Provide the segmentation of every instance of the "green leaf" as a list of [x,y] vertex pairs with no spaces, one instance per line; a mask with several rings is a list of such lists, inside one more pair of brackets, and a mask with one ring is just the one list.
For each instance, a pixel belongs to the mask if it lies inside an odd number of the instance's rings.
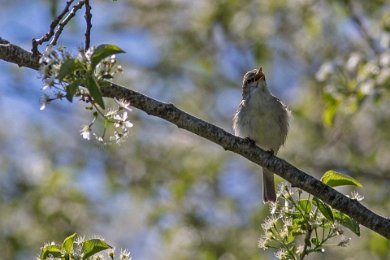
[[311,243],[317,246],[321,245],[321,241],[317,238],[312,238],[311,241]]
[[306,215],[310,214],[311,210],[311,204],[310,200],[306,199],[302,199],[304,200],[299,200],[299,204],[301,209],[306,213]]
[[298,215],[296,214],[292,215],[291,217],[293,220],[293,226],[291,230],[291,232],[295,237],[305,233],[305,232],[307,229],[307,216],[306,218],[302,216],[302,213],[296,208],[295,207],[295,211],[297,211],[299,215],[297,218]]
[[80,81],[76,81],[66,86],[65,91],[66,89],[66,99],[70,102],[74,101],[73,100],[73,98],[79,88],[79,87],[81,83]]
[[332,222],[334,222],[333,212],[332,211],[331,207],[330,207],[324,203],[320,200],[316,198],[313,199],[313,204],[317,206],[317,207],[324,216],[327,219]]
[[323,98],[325,102],[325,108],[323,114],[323,123],[326,127],[330,127],[333,125],[334,121],[334,119],[339,109],[341,103],[340,102],[340,101],[335,98],[330,94],[328,93],[324,93],[323,96]]
[[101,92],[97,82],[96,81],[94,76],[90,74],[87,74],[86,77],[86,86],[92,98],[100,107],[104,109],[105,107]]
[[295,239],[295,237],[293,233],[296,233],[296,229],[292,229],[289,233],[288,231],[287,243],[289,244],[292,243]]
[[121,48],[115,45],[109,44],[104,44],[97,46],[93,53],[91,57],[91,63],[93,70],[99,62],[108,57],[114,54],[121,53],[126,53]]
[[65,250],[68,255],[73,251],[73,247],[74,241],[77,235],[76,233],[75,233],[71,235],[66,238],[65,239],[63,242],[62,246]]
[[67,59],[61,66],[58,76],[58,80],[62,81],[64,78],[78,69],[82,68],[82,64],[78,61],[74,59]]
[[43,260],[47,258],[52,256],[54,257],[61,258],[63,256],[60,247],[56,245],[47,245],[42,248],[40,256],[40,259]]
[[326,184],[332,187],[347,185],[351,185],[359,187],[363,187],[362,184],[355,179],[351,177],[332,170],[329,170],[322,176],[321,181]]
[[113,247],[107,244],[104,240],[98,239],[91,239],[85,241],[82,246],[83,258],[84,259],[86,259],[91,256],[103,250],[105,250]]
[[346,227],[356,234],[358,236],[360,236],[360,228],[358,223],[353,219],[347,215],[338,211],[334,211],[333,213],[335,220],[339,222],[342,225]]

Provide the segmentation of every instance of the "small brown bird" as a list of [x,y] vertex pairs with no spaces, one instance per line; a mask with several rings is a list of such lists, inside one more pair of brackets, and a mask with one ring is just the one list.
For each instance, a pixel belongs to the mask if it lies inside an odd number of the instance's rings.
[[[289,123],[289,113],[286,106],[277,98],[271,93],[267,87],[265,76],[261,68],[255,69],[248,72],[244,75],[242,87],[242,99],[233,119],[233,128],[236,135],[244,138],[248,137],[255,142],[259,146],[264,149],[276,154],[285,141],[287,136]],[[276,198],[273,173],[263,167],[263,201],[266,202],[270,201],[274,202]]]

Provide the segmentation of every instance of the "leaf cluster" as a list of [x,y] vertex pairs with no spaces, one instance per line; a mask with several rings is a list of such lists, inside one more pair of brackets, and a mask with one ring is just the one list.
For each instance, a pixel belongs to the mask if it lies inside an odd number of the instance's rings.
[[[105,107],[100,87],[104,84],[104,80],[108,78],[113,78],[109,71],[110,71],[111,67],[97,73],[96,74],[98,67],[103,60],[115,54],[124,52],[122,49],[115,45],[109,44],[103,44],[79,54],[83,58],[70,58],[64,61],[58,73],[58,80],[61,82],[65,82],[68,84],[65,89],[66,93],[66,97],[71,103],[74,96],[78,91],[80,86],[86,87],[93,101],[97,103],[103,110]],[[100,66],[106,66],[111,63],[104,63]]]
[[[77,233],[75,233],[65,238],[61,245],[60,244],[50,243],[43,246],[39,258],[40,260],[51,259],[71,260],[100,259],[104,259],[104,257],[98,253],[105,250],[111,249],[108,253],[108,257],[113,260],[115,255],[111,245],[107,244],[104,239],[98,238],[94,238],[86,240],[80,237],[77,237]],[[120,253],[120,259],[128,260],[131,259],[129,252],[125,250]]]
[[[350,239],[343,236],[344,232],[343,227],[347,228],[360,237],[360,231],[359,224],[354,220],[345,214],[332,208],[317,198],[313,198],[310,194],[307,198],[303,198],[301,190],[294,191],[290,186],[283,184],[278,194],[278,198],[276,203],[272,205],[271,216],[262,224],[265,234],[259,241],[259,247],[264,249],[271,248],[278,251],[274,254],[280,259],[302,259],[306,256],[312,253],[324,253],[326,246],[346,246]],[[361,184],[356,180],[350,177],[334,171],[328,171],[323,175],[322,180],[325,184],[332,186],[351,185],[361,187]],[[338,237],[338,242],[335,244],[328,243]]]

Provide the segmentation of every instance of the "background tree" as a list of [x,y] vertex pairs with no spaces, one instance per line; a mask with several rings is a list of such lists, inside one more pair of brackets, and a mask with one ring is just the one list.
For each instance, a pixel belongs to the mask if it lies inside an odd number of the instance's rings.
[[[94,7],[92,43],[106,43],[108,38],[128,52],[119,60],[126,69],[118,82],[164,101],[171,102],[186,111],[226,129],[231,129],[231,118],[240,98],[240,83],[243,72],[262,64],[268,74],[269,87],[290,105],[294,116],[287,144],[279,154],[301,168],[319,176],[327,169],[336,169],[358,178],[364,185],[365,203],[378,213],[388,214],[388,162],[387,105],[389,77],[389,7],[380,1],[358,4],[347,1],[317,2],[313,1],[157,1],[95,1]],[[1,63],[1,91],[2,121],[6,123],[0,131],[1,153],[1,249],[6,258],[26,258],[36,254],[43,241],[54,239],[60,241],[75,230],[81,234],[99,233],[117,246],[129,248],[135,258],[217,258],[257,259],[259,254],[270,254],[256,249],[261,219],[267,215],[268,209],[260,206],[259,168],[210,143],[137,111],[131,113],[133,127],[126,145],[102,148],[94,143],[81,143],[78,128],[90,117],[81,104],[71,105],[64,102],[54,102],[43,112],[39,112],[40,81],[34,72]],[[1,36],[29,49],[30,38],[42,36],[47,30],[50,13],[57,14],[64,4],[60,1],[5,1],[0,20],[5,26]],[[349,248],[332,249],[327,253],[342,258],[358,250],[360,257],[388,258],[388,241],[363,228],[361,237],[355,239]],[[64,46],[83,46],[84,21],[80,15],[67,27],[61,39]],[[12,14],[31,9],[31,15],[17,16]]]

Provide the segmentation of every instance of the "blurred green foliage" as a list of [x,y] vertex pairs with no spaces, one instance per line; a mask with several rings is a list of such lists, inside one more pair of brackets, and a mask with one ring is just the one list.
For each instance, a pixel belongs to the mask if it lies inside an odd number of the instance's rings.
[[[388,100],[389,86],[390,7],[383,1],[282,1],[248,1],[222,0],[216,1],[136,0],[131,1],[95,1],[92,11],[105,10],[104,26],[94,25],[92,34],[105,41],[92,44],[115,43],[127,52],[128,32],[144,31],[158,51],[154,64],[144,65],[133,60],[121,61],[125,72],[117,82],[161,100],[173,103],[187,112],[227,129],[231,129],[231,119],[241,95],[240,87],[243,73],[262,64],[272,92],[288,104],[293,114],[288,141],[279,155],[317,178],[330,168],[357,178],[362,182],[366,205],[382,215],[390,212],[389,192],[390,154],[390,109]],[[36,114],[31,118],[22,115],[33,110],[22,106],[11,111],[2,106],[1,120],[8,123],[0,132],[0,249],[3,259],[24,259],[39,254],[39,247],[48,239],[59,241],[71,233],[88,234],[99,233],[114,245],[129,249],[135,259],[269,259],[273,253],[257,249],[257,241],[261,236],[260,224],[268,213],[268,208],[261,205],[259,168],[205,140],[134,110],[130,115],[134,124],[127,143],[121,146],[101,146],[83,141],[77,131],[86,116],[81,106],[49,106],[44,113]],[[390,257],[389,242],[362,228],[360,238],[349,234],[353,238],[349,247],[325,252],[325,259],[343,259],[351,254],[358,259],[385,259]],[[39,94],[23,93],[18,97],[35,108]],[[84,28],[82,19],[67,34],[77,32],[81,43]],[[15,85],[25,90],[25,85],[21,84],[21,69],[14,69],[13,74]],[[52,1],[43,1],[41,13],[50,14]],[[24,40],[36,37],[26,30]],[[21,1],[25,8],[37,2]],[[28,82],[40,80],[28,73]],[[7,9],[20,1],[7,1]],[[115,42],[108,40],[113,34],[118,35]],[[45,28],[40,28],[43,34],[50,24],[49,19]],[[93,23],[100,17],[94,14]]]

